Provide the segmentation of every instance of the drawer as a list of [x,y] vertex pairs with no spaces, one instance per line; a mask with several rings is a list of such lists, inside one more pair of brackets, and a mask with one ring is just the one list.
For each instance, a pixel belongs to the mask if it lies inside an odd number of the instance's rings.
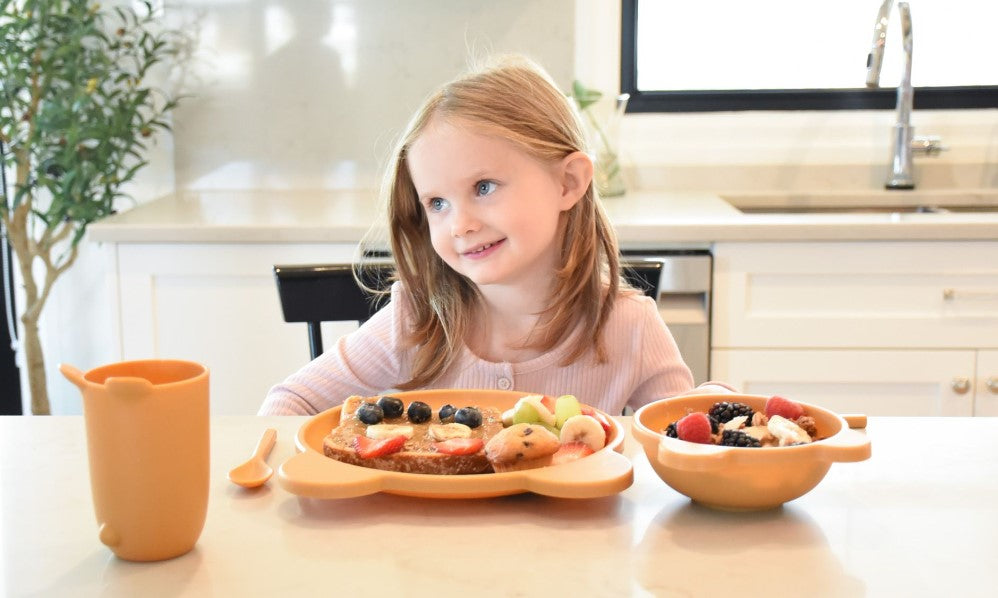
[[715,247],[712,347],[765,347],[864,348],[891,347],[989,348],[998,346],[998,242],[928,242],[906,243],[888,242],[834,243],[741,243],[719,244]]
[[[728,382],[746,393],[766,395],[777,394],[824,407],[840,413],[861,413],[869,415],[942,416],[970,416],[975,414],[975,391],[974,385],[976,352],[967,350],[866,350],[714,349],[712,353],[712,377]],[[985,415],[993,400],[983,396],[986,389],[982,386],[976,394],[982,397],[978,415]]]

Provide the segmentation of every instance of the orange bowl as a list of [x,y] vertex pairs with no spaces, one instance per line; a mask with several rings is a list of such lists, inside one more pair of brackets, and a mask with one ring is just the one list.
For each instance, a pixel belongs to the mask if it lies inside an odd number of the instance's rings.
[[807,414],[814,418],[819,440],[803,445],[779,447],[745,448],[692,443],[665,436],[665,428],[691,411],[707,412],[715,402],[724,401],[744,403],[763,413],[767,396],[732,394],[692,395],[660,400],[640,408],[635,414],[632,433],[641,445],[653,469],[666,484],[682,494],[703,505],[724,510],[757,510],[774,508],[807,493],[823,479],[833,462],[854,462],[868,459],[871,453],[870,442],[865,433],[852,429],[843,417],[826,409],[801,402]]

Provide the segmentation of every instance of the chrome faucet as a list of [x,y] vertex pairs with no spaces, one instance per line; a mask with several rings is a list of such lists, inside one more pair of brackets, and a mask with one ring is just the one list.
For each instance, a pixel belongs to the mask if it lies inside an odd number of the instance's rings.
[[[913,128],[910,123],[913,104],[913,89],[911,81],[912,53],[912,31],[910,10],[908,2],[898,2],[897,6],[901,22],[904,63],[904,69],[897,88],[896,121],[894,127],[891,174],[885,184],[887,189],[913,189],[915,185],[913,174],[913,161],[912,157],[914,152],[933,154],[943,150],[939,137],[913,138]],[[867,87],[878,88],[883,59],[889,16],[895,0],[884,0],[880,7],[874,30],[873,44],[867,59]]]

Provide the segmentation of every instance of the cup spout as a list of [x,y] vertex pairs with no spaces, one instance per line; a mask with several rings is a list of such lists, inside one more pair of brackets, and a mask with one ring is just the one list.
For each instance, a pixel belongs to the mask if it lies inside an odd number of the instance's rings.
[[78,387],[82,391],[85,386],[84,372],[71,365],[62,363],[59,366],[59,370],[67,379]]

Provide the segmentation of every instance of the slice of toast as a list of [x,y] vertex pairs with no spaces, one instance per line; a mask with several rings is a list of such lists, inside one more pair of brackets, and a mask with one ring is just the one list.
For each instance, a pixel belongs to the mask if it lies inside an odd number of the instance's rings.
[[[359,420],[356,415],[357,408],[365,401],[377,401],[378,397],[362,397],[354,396],[347,399],[342,407],[339,425],[324,439],[324,454],[329,457],[350,464],[390,471],[409,473],[454,475],[492,472],[492,467],[485,455],[484,449],[470,455],[452,455],[436,452],[433,447],[434,439],[428,435],[430,426],[441,423],[435,410],[429,422],[413,424],[405,413],[399,418],[387,419],[382,423],[412,426],[414,431],[413,437],[407,441],[401,451],[384,456],[365,459],[359,456],[354,447],[354,438],[365,435],[368,426]],[[491,437],[503,429],[501,412],[498,408],[477,406],[482,416],[482,424],[471,431],[472,438],[481,438],[486,444]]]

